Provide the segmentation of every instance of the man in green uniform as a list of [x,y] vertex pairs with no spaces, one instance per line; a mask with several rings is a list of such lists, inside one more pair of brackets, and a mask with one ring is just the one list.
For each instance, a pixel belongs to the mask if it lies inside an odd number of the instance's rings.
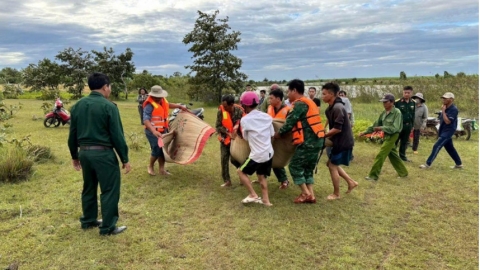
[[[219,135],[221,155],[221,165],[222,177],[224,182],[220,187],[228,187],[232,186],[229,171],[229,160],[237,168],[241,166],[241,163],[231,158],[230,149],[231,139],[235,137],[237,130],[238,129],[234,127],[238,124],[244,113],[244,112],[240,106],[234,104],[234,97],[231,95],[224,95],[222,98],[222,105],[223,109],[227,115],[224,115],[221,107],[217,110],[216,130]],[[233,128],[232,132],[227,131],[229,130],[224,125],[224,121],[230,119],[229,121]],[[226,119],[224,120],[224,116]]]
[[[120,172],[119,165],[114,148],[122,163],[126,174],[131,170],[128,158],[128,148],[125,140],[119,112],[115,104],[108,100],[111,90],[109,77],[101,73],[94,73],[88,77],[88,85],[92,91],[89,96],[81,99],[71,108],[71,123],[68,144],[74,167],[77,171],[82,170],[83,176],[82,207],[83,215],[80,219],[82,229],[87,229],[95,227],[100,227],[100,235],[113,235],[118,234],[126,230],[126,226],[117,227],[116,224],[119,217],[118,208],[120,193]],[[98,183],[102,194],[100,195],[102,220],[97,220],[98,212],[97,193]]]
[[[316,119],[316,123],[323,128],[317,108],[315,104],[304,96],[305,87],[303,81],[295,79],[288,83],[288,98],[293,105],[293,108],[287,117],[285,123],[275,135],[274,138],[280,138],[280,136],[290,131],[297,126],[297,122],[301,122],[303,134],[303,143],[298,145],[292,158],[289,164],[289,170],[295,184],[301,188],[302,194],[294,200],[295,203],[317,203],[313,191],[313,182],[314,184],[313,172],[317,163],[318,156],[324,144],[324,138],[316,135],[307,119],[308,118]],[[316,115],[308,115],[310,106],[304,101],[298,99],[304,98],[310,102],[315,109]],[[294,133],[294,141],[296,132],[296,130]]]
[[412,162],[406,158],[406,151],[408,144],[410,135],[412,130],[415,117],[415,109],[416,103],[412,98],[413,88],[410,86],[405,86],[403,90],[403,97],[395,102],[395,107],[401,111],[403,119],[403,127],[395,144],[397,145],[400,144],[399,149],[399,155],[402,160],[408,162]]
[[408,176],[408,172],[403,162],[400,158],[396,150],[395,143],[403,126],[402,115],[399,109],[395,108],[394,104],[395,100],[394,96],[391,94],[387,94],[380,100],[384,104],[385,111],[380,114],[379,118],[375,121],[373,125],[364,132],[360,133],[360,136],[371,133],[375,131],[384,131],[384,140],[382,145],[380,151],[375,158],[374,163],[369,174],[365,179],[368,180],[378,180],[381,170],[386,158],[388,156],[392,165],[399,175],[400,177],[404,177]]

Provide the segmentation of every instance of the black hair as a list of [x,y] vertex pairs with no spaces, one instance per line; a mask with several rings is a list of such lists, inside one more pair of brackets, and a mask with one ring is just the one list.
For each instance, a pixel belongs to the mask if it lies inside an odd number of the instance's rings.
[[338,85],[336,83],[330,82],[331,83],[326,83],[326,84],[322,86],[322,90],[326,90],[334,94],[334,96],[337,96],[338,92],[339,94],[340,89]]
[[347,95],[346,91],[342,90],[340,90],[338,94],[344,94],[346,97]]
[[315,94],[317,90],[316,87],[309,87],[309,90],[312,89],[315,91]]
[[229,94],[225,95],[222,98],[222,102],[226,102],[228,106],[229,104],[229,106],[233,104],[234,104],[235,100],[234,96]]
[[260,93],[262,93],[266,94],[266,90],[260,90]]
[[287,85],[289,90],[297,89],[296,90],[297,92],[302,95],[304,94],[305,86],[303,81],[299,79],[294,79],[287,83]]
[[92,90],[99,90],[105,85],[110,85],[110,81],[108,76],[102,73],[96,72],[95,72],[89,76],[88,79],[88,85],[91,91]]
[[269,95],[273,95],[275,97],[280,98],[280,100],[283,100],[284,95],[283,91],[279,89],[274,89],[276,90],[272,90],[269,94]]
[[402,89],[405,91],[406,90],[414,91],[413,90],[412,86],[406,86]]
[[322,106],[321,105],[321,103],[320,99],[316,98],[314,98],[313,101],[317,106],[318,107]]
[[146,94],[148,94],[148,91],[143,87],[138,90],[138,94],[141,94],[141,90],[145,90]]

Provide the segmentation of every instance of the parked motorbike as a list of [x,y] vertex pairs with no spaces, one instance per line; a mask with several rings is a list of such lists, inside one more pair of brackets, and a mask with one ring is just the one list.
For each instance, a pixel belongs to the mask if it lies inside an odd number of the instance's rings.
[[60,124],[64,125],[66,124],[70,124],[70,114],[63,106],[63,102],[59,99],[61,98],[57,98],[55,102],[55,105],[53,111],[45,115],[44,126],[48,128],[49,127],[56,127],[60,126]]
[[[454,134],[455,137],[458,138],[461,136],[466,136],[465,140],[469,140],[471,136],[471,134],[473,127],[473,120],[471,119],[458,117],[457,120],[457,125],[456,130]],[[433,117],[429,117],[428,119],[427,117],[427,127],[429,126],[428,122],[430,118],[434,119],[438,122],[435,126],[436,132],[437,133],[436,137],[438,137],[438,130],[440,126],[440,120],[437,118]],[[436,115],[440,116],[441,112],[439,111],[440,112],[435,112]]]
[[[196,116],[202,120],[204,119],[204,114],[203,116],[204,110],[203,108],[191,109],[186,105],[184,104],[179,104],[185,106],[186,106],[190,113],[194,114]],[[177,108],[173,110],[169,117],[169,122],[170,122],[174,121],[178,114],[181,110]],[[188,104],[191,106],[193,106],[192,102]]]

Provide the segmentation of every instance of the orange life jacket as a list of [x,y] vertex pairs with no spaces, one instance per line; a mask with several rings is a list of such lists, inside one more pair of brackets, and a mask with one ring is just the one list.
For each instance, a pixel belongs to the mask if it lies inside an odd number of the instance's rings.
[[[229,112],[224,109],[223,105],[220,105],[219,108],[221,110],[222,116],[222,126],[223,126],[227,129],[228,133],[232,133],[234,129],[234,124],[231,117]],[[230,136],[226,134],[221,134],[219,133],[217,137],[219,141],[228,146],[230,144],[231,140]],[[242,117],[245,115],[244,110],[240,105],[234,104],[234,110],[236,106],[242,110]],[[235,122],[235,127],[239,125],[238,120],[236,124]]]
[[[168,101],[164,98],[163,97],[160,103],[161,104],[156,103],[151,96],[147,96],[149,97],[144,101],[143,106],[144,109],[146,105],[150,104],[153,106],[152,117],[150,121],[152,126],[158,131],[160,132],[164,132],[168,127],[168,117],[169,105]],[[146,125],[144,129],[147,129]]]
[[289,106],[285,106],[282,108],[275,114],[275,110],[273,106],[271,105],[270,104],[267,110],[267,114],[268,114],[273,118],[282,119],[286,119],[287,115],[290,110],[290,108]]
[[[319,138],[325,138],[325,132],[324,127],[321,121],[321,119],[317,105],[311,100],[305,97],[302,97],[294,101],[292,105],[292,110],[295,105],[295,102],[300,101],[305,102],[308,106],[308,110],[306,115],[306,119],[310,128],[311,128],[315,135]],[[301,145],[304,141],[304,129],[309,127],[302,127],[302,120],[304,119],[300,119],[293,128],[292,131],[292,137],[293,137],[292,141],[294,145]]]

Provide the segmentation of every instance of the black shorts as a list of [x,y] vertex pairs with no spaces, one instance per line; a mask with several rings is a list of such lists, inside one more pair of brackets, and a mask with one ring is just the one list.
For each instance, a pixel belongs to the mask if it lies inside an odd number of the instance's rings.
[[255,173],[259,175],[270,176],[271,169],[272,165],[272,158],[271,158],[267,161],[262,163],[258,163],[253,160],[249,158],[241,165],[240,170],[244,173],[248,175],[253,175],[251,174]]

